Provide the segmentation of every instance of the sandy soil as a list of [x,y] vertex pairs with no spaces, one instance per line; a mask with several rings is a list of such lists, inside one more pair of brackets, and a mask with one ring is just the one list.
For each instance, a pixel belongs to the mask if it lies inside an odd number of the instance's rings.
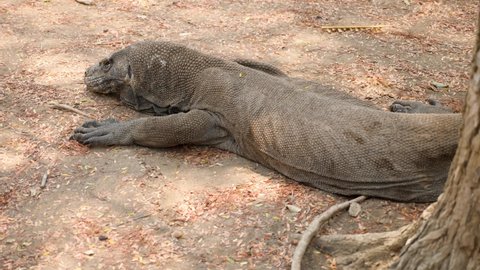
[[[87,118],[69,112],[52,109],[48,103],[56,102],[76,107],[100,119],[111,117],[125,119],[142,116],[125,108],[112,98],[86,93],[81,81],[85,68],[115,50],[139,40],[156,39],[175,41],[206,52],[228,58],[251,58],[274,64],[290,75],[318,81],[385,107],[397,98],[421,100],[432,97],[456,111],[461,110],[463,97],[468,86],[469,64],[472,52],[477,8],[475,1],[391,0],[335,0],[317,1],[301,0],[227,1],[211,0],[189,1],[117,0],[96,0],[93,5],[83,5],[73,0],[16,1],[3,0],[0,5],[0,265],[5,269],[281,269],[289,267],[296,239],[316,214],[345,198],[300,185],[270,170],[229,153],[213,149],[187,146],[164,150],[137,147],[87,148],[69,140],[69,134]],[[377,232],[395,229],[416,219],[426,205],[398,203],[374,199],[362,203],[362,213],[355,219],[342,212],[322,228],[321,234]],[[380,31],[346,31],[329,33],[321,29],[321,25],[378,25],[387,25]],[[321,259],[312,245],[307,255],[305,269],[335,269],[335,262]],[[432,82],[447,84],[449,88],[434,88]],[[300,208],[299,212],[290,211],[285,205],[294,205]],[[44,174],[47,178],[46,188],[39,187]]]

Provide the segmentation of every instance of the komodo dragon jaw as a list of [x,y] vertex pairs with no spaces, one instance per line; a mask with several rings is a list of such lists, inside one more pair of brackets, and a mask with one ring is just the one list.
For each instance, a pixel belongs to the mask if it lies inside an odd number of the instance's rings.
[[119,93],[121,89],[128,86],[131,76],[130,66],[128,63],[126,49],[113,54],[109,57],[102,60],[97,64],[91,66],[86,70],[84,80],[88,91],[97,93],[106,94]]

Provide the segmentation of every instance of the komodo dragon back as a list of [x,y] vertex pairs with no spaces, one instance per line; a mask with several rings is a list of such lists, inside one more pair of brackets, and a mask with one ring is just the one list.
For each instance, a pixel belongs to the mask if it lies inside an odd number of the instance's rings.
[[[73,138],[82,143],[93,145],[123,145],[134,144],[153,147],[168,147],[183,144],[207,145],[230,151],[274,169],[294,180],[334,193],[345,195],[366,195],[396,200],[421,202],[434,201],[442,191],[451,161],[455,153],[461,121],[461,114],[437,113],[438,109],[423,110],[430,113],[396,113],[380,110],[371,104],[315,82],[290,77],[275,67],[255,61],[242,60],[230,61],[204,54],[177,44],[150,41],[137,43],[115,53],[86,70],[85,82],[89,91],[118,94],[129,107],[142,111],[160,112],[157,116],[141,118],[123,122],[109,121],[91,121],[76,129]],[[413,112],[420,107],[416,103],[409,107],[408,102],[394,106],[400,111]],[[110,79],[115,83],[101,83]]]

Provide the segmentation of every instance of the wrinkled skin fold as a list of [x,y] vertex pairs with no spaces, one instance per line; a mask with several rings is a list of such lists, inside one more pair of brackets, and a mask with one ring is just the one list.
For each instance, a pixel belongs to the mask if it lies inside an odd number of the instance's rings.
[[134,44],[107,57],[86,70],[85,81],[88,91],[116,95],[130,108],[154,115],[123,122],[110,120],[87,122],[75,130],[72,138],[84,144],[94,146],[117,145],[139,145],[151,147],[168,147],[184,144],[208,145],[232,152],[276,170],[294,180],[331,192],[344,195],[365,195],[401,201],[427,202],[435,200],[442,190],[457,144],[461,115],[449,113],[439,106],[409,101],[401,101],[392,105],[391,112],[380,110],[373,105],[315,82],[289,77],[274,66],[251,60],[229,61],[201,53],[183,46],[167,42],[146,41]]

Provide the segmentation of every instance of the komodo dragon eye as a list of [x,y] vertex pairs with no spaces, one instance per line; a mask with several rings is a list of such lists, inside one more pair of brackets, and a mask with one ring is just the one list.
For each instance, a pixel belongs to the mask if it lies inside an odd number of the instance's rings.
[[110,59],[105,59],[100,62],[100,66],[102,67],[102,70],[106,72],[107,71],[111,68],[112,64],[113,61]]

